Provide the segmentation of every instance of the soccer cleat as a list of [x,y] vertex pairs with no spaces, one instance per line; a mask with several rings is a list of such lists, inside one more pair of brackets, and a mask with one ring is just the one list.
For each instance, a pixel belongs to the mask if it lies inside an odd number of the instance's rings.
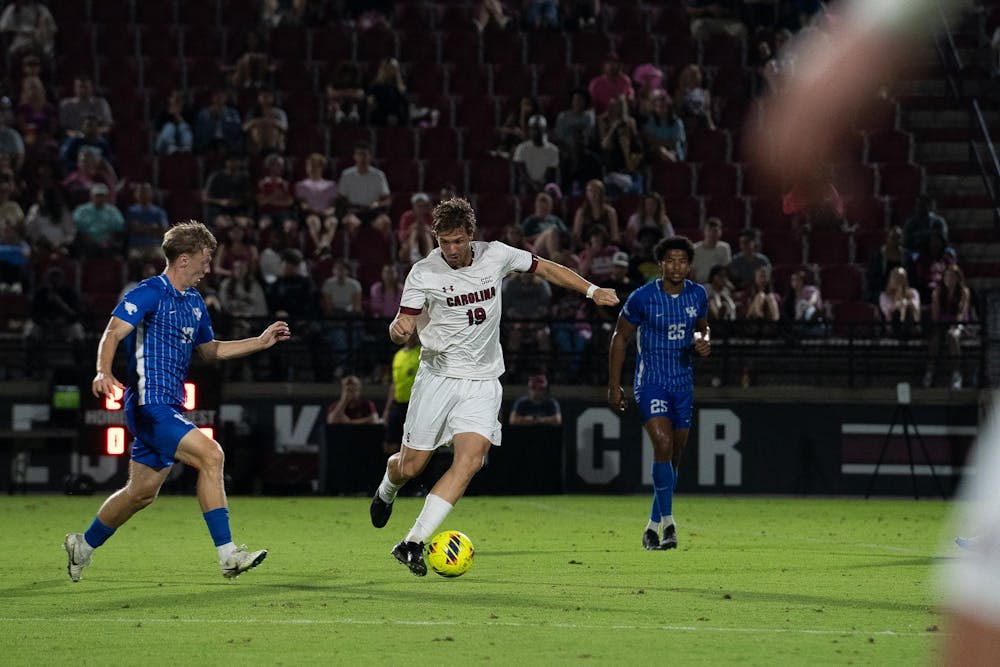
[[235,578],[244,572],[257,566],[264,561],[267,555],[267,550],[248,551],[245,546],[240,546],[233,551],[224,561],[220,561],[220,565],[222,569],[222,573],[225,578]]
[[385,527],[392,513],[393,503],[387,503],[376,493],[370,504],[370,514],[372,525],[377,528]]
[[412,542],[408,542],[404,540],[397,544],[392,550],[392,555],[401,563],[407,566],[415,576],[425,576],[427,573],[427,568],[423,556],[424,547],[423,543]]
[[664,531],[663,537],[659,544],[660,550],[665,550],[677,548],[678,543],[677,538],[675,525],[671,523]]
[[660,550],[660,541],[656,531],[650,529],[646,529],[643,536],[642,543],[645,549],[650,550]]
[[963,378],[961,373],[957,371],[954,371],[951,377],[951,388],[956,390],[962,388]]
[[91,564],[91,555],[84,555],[84,537],[82,533],[70,533],[65,536],[64,547],[68,556],[67,570],[70,577],[73,582],[77,582],[81,579],[83,569]]

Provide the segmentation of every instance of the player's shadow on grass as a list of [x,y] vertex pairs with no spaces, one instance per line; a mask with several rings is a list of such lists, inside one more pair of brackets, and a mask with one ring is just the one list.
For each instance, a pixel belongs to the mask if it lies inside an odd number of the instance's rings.
[[[724,595],[730,595],[732,600],[787,604],[796,604],[820,607],[856,608],[860,606],[866,609],[878,609],[888,611],[906,611],[916,613],[926,611],[929,606],[925,603],[920,604],[897,602],[882,599],[844,598],[810,595],[793,592],[770,592],[717,589],[680,588],[668,587],[661,589],[667,593],[687,593],[717,599]],[[646,586],[647,592],[656,589]]]
[[937,564],[950,560],[951,557],[942,557],[934,556],[932,557],[917,557],[872,563],[861,563],[853,565],[846,565],[845,568],[850,569],[877,568],[918,567],[932,567]]

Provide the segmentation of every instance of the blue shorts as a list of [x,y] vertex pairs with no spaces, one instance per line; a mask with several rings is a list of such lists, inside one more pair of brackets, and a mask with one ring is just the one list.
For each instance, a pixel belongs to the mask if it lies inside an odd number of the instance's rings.
[[126,424],[134,439],[131,448],[131,459],[137,462],[158,470],[173,464],[176,451],[180,441],[195,425],[185,417],[182,410],[176,406],[157,404],[131,407],[126,405]]
[[635,389],[636,402],[642,414],[643,423],[653,418],[664,417],[669,419],[673,429],[677,430],[690,428],[693,404],[693,389],[672,390],[661,386],[642,386]]

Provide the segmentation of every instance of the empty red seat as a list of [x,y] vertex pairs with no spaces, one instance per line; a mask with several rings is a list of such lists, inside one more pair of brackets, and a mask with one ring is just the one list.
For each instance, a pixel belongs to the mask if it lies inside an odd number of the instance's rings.
[[123,259],[116,257],[108,257],[99,259],[82,259],[80,265],[81,269],[80,288],[85,295],[95,293],[113,293],[117,295],[125,284],[125,263]]
[[831,177],[834,185],[842,197],[849,198],[868,196],[875,194],[875,171],[872,166],[858,163],[842,163],[831,165]]
[[553,33],[546,31],[530,32],[528,36],[527,62],[546,65],[551,63],[560,64],[569,63],[569,48],[567,40],[562,33]]
[[198,188],[201,182],[197,160],[191,153],[176,153],[171,155],[157,156],[156,161],[157,187],[172,190]]
[[885,242],[886,235],[884,230],[868,229],[862,229],[854,232],[853,236],[854,252],[854,261],[860,264],[868,264],[878,253],[880,249]]
[[334,64],[351,59],[354,52],[354,32],[342,24],[329,24],[313,32],[312,60]]
[[637,5],[623,4],[616,6],[606,6],[605,10],[607,17],[606,25],[610,32],[638,32],[649,33],[649,15],[645,8]]
[[506,63],[493,66],[493,90],[497,95],[518,96],[530,94],[534,87],[534,73],[533,66],[519,63]]
[[216,27],[218,20],[218,5],[214,2],[205,2],[205,0],[178,0],[177,7],[177,17],[179,23],[190,26],[197,26]]
[[302,62],[307,58],[308,36],[306,29],[302,26],[286,26],[273,27],[268,34],[268,43],[271,56],[277,59]]
[[[672,39],[681,36],[690,36],[689,16],[683,3],[658,3],[651,15],[651,22],[652,32],[666,35]],[[693,59],[686,62],[694,62]]]
[[913,197],[923,192],[924,186],[924,172],[922,167],[916,164],[908,163],[886,163],[879,166],[880,184],[879,188],[880,194],[889,196],[898,197],[902,196]]
[[659,46],[656,36],[646,31],[631,31],[615,36],[616,51],[623,62],[633,64],[657,62],[658,58],[657,54]]
[[448,72],[448,84],[450,93],[464,97],[485,96],[489,94],[489,85],[492,74],[490,65],[484,65],[471,61],[457,62],[450,66]]
[[469,189],[474,192],[491,193],[511,193],[512,175],[509,161],[503,158],[495,157],[484,157],[469,162]]
[[432,13],[426,5],[419,3],[398,3],[395,8],[394,17],[394,25],[397,30],[427,31],[433,27],[433,20]]
[[760,252],[767,256],[773,264],[800,264],[803,260],[803,246],[801,238],[789,232],[770,231],[761,233],[762,243]]
[[678,163],[663,162],[652,165],[650,188],[663,196],[670,195],[692,195],[693,174],[691,165],[686,163]]
[[455,124],[460,127],[473,127],[494,128],[498,125],[497,112],[494,100],[486,96],[476,95],[467,95],[462,97],[455,103]]
[[614,42],[608,34],[601,32],[580,31],[572,34],[571,41],[571,62],[583,64],[591,63],[596,64],[603,63],[610,53],[614,52]]
[[166,58],[147,58],[142,61],[142,79],[144,87],[162,90],[184,89],[184,62],[174,56]]
[[717,162],[708,162],[697,165],[698,180],[697,193],[705,195],[715,195],[734,196],[738,194],[739,190],[740,174],[739,165],[733,163]]
[[830,300],[855,301],[861,298],[862,276],[861,271],[857,266],[850,264],[827,265],[820,269],[820,287],[824,298]]
[[688,150],[686,159],[691,162],[724,162],[728,159],[729,147],[729,136],[725,130],[711,130],[699,125],[687,136]]
[[301,158],[315,152],[322,154],[327,154],[327,137],[326,128],[323,124],[307,121],[303,119],[290,124],[288,136],[288,150],[294,156]]
[[744,64],[745,58],[745,43],[743,39],[724,34],[714,34],[702,42],[702,64],[709,66],[739,66]]
[[457,159],[461,157],[459,147],[459,132],[452,127],[438,127],[425,128],[419,131],[419,153],[421,158],[440,159]]
[[520,64],[525,62],[526,45],[522,32],[490,30],[483,33],[483,56],[484,62],[495,64],[506,63],[513,63]]
[[466,30],[457,32],[453,31],[443,33],[441,37],[442,50],[441,57],[443,62],[456,63],[480,63],[481,45],[478,33],[474,30]]
[[698,51],[697,43],[689,35],[676,34],[664,36],[660,41],[660,62],[665,65],[682,67],[697,61]]
[[705,198],[705,218],[715,217],[720,219],[724,230],[739,230],[745,227],[748,206],[747,199],[740,197],[719,195]]
[[[165,27],[174,22],[174,3],[170,2],[146,2],[134,2],[134,19],[135,23],[152,26]],[[99,4],[103,4],[103,0],[93,3],[94,8]]]
[[855,197],[845,201],[845,216],[849,223],[863,229],[883,230],[886,225],[886,204],[884,199],[872,196],[873,197]]
[[416,95],[441,95],[446,93],[446,81],[445,68],[421,63],[406,63],[403,68],[405,81],[409,90]]
[[575,87],[579,86],[579,68],[574,65],[556,62],[552,62],[536,67],[537,75],[537,91],[539,95],[548,95],[563,101]]
[[131,21],[131,0],[103,0],[92,4],[91,11],[91,18],[95,23],[106,24],[123,25]]
[[664,208],[675,230],[688,229],[695,229],[701,227],[702,213],[702,199],[693,195],[687,194],[685,195],[669,195],[664,198]]
[[866,302],[858,301],[835,301],[831,302],[832,315],[834,320],[834,333],[843,336],[848,335],[866,337],[874,334],[875,324],[878,320],[878,314],[874,305]]
[[789,233],[791,229],[791,223],[789,217],[784,213],[781,199],[772,197],[757,197],[751,202],[751,225],[756,228],[769,233],[774,232],[781,234]]
[[381,232],[370,226],[361,226],[353,231],[350,241],[350,256],[357,264],[355,276],[362,286],[366,295],[372,284],[380,280],[383,266],[392,261],[392,247],[391,240],[386,238]]
[[457,187],[460,193],[465,190],[466,174],[466,165],[464,161],[451,158],[434,158],[423,160],[423,177],[422,188],[428,192],[438,192],[444,185],[451,185]]
[[347,158],[349,162],[353,154],[355,144],[360,141],[372,142],[372,137],[370,129],[366,127],[355,125],[336,125],[329,128],[329,154],[335,157],[342,158]]
[[812,230],[808,237],[808,262],[822,264],[847,264],[850,260],[849,235],[839,230]]
[[476,216],[482,238],[496,238],[500,229],[509,224],[517,224],[517,203],[516,198],[508,194],[498,193],[480,193],[475,196]]
[[356,49],[357,59],[361,61],[377,62],[389,58],[397,57],[398,44],[395,32],[384,26],[377,25],[362,32],[357,36]]
[[440,42],[438,34],[424,29],[398,31],[397,35],[399,46],[399,57],[401,61],[415,63],[419,63],[427,69],[437,69],[432,66],[438,61]]
[[164,207],[170,220],[177,221],[194,219],[198,220],[203,218],[203,205],[201,197],[202,192],[199,188],[168,191],[164,190],[160,192]]
[[397,189],[401,191],[415,191],[420,189],[420,183],[421,175],[420,164],[417,160],[404,158],[388,159],[380,159],[378,165],[385,173],[390,189]]
[[[157,25],[159,26],[133,26],[129,31],[135,34],[138,46],[138,51],[142,56],[161,59],[166,58],[178,58],[183,57],[182,43],[183,39],[183,31],[171,26]],[[107,42],[101,41],[102,53]]]
[[873,131],[867,134],[867,162],[898,162],[903,163],[911,161],[913,154],[912,134],[903,131],[891,129]]

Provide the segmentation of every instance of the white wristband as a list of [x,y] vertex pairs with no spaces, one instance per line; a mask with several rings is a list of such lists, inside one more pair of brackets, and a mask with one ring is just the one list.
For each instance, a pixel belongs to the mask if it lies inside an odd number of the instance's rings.
[[586,293],[586,299],[592,299],[595,292],[599,289],[597,285],[591,284]]

